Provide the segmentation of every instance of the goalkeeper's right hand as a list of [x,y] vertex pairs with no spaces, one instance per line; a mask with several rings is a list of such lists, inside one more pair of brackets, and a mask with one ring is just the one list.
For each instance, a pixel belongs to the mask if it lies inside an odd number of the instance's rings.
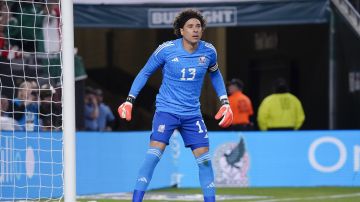
[[133,103],[135,100],[135,98],[131,96],[128,96],[125,102],[121,104],[118,108],[118,113],[120,117],[120,118],[125,119],[128,121],[132,120],[131,119],[131,115],[132,111]]

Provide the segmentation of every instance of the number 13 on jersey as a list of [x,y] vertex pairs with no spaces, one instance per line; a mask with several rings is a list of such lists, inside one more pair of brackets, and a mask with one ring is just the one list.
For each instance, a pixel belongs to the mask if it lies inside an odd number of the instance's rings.
[[181,80],[194,80],[196,73],[196,68],[183,68],[181,71],[182,75],[180,79]]

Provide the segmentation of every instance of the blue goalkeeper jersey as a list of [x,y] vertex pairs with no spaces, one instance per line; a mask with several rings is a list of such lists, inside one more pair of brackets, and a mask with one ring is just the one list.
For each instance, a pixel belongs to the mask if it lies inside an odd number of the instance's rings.
[[200,102],[199,100],[204,78],[207,72],[210,72],[212,83],[219,97],[226,96],[225,86],[220,71],[218,70],[216,50],[212,44],[203,41],[199,41],[198,49],[191,53],[187,52],[183,47],[182,42],[182,38],[176,40],[165,42],[156,49],[135,79],[130,90],[129,95],[136,97],[146,83],[148,79],[158,68],[162,68],[163,80],[156,98],[156,111],[167,112],[182,115],[194,115],[200,113]]

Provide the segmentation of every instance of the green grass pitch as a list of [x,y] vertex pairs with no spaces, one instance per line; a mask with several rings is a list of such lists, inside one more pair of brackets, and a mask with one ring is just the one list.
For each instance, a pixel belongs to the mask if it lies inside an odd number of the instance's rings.
[[[217,197],[224,196],[225,198],[216,201],[235,202],[281,202],[285,201],[308,202],[360,202],[360,187],[303,187],[299,188],[295,187],[273,187],[271,188],[217,188]],[[177,201],[177,202],[194,201],[200,201],[202,200],[191,199],[191,196],[197,196],[201,195],[201,189],[182,189],[170,188],[168,189],[162,189],[150,191],[149,190],[148,195],[155,196],[159,195],[170,196],[164,199],[148,200],[145,198],[144,202]],[[96,201],[100,202],[121,201],[132,201],[129,199],[123,200],[106,198],[85,198],[79,199],[76,201],[86,202],[95,202]],[[175,199],[171,196],[190,197],[190,199],[184,200]],[[229,199],[234,196],[241,198],[236,199]]]

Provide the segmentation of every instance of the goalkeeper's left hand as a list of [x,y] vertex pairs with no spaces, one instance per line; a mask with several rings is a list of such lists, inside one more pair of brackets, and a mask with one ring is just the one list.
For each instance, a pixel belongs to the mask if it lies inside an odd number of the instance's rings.
[[130,121],[132,117],[132,111],[133,103],[135,99],[134,97],[130,96],[128,96],[126,100],[126,102],[122,103],[118,108],[118,113],[120,117],[120,118],[125,119],[128,121]]
[[215,119],[218,120],[222,117],[221,121],[219,122],[219,126],[223,128],[227,128],[228,127],[232,124],[233,118],[233,113],[230,107],[228,99],[226,98],[227,99],[222,99],[221,102],[222,106],[221,107],[215,116]]

